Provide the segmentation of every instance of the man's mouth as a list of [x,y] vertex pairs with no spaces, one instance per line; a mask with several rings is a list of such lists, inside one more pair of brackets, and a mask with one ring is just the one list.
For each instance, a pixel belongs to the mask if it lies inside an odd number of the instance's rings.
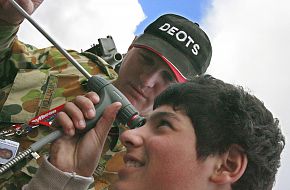
[[141,90],[137,87],[133,85],[131,85],[132,89],[137,93],[135,94],[139,94],[137,95],[145,99],[146,99],[146,97],[144,93],[141,91],[143,90]]

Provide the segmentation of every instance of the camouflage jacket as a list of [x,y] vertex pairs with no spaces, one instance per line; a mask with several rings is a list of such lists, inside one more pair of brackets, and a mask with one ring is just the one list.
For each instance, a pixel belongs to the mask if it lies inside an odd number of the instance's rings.
[[[82,84],[86,83],[86,78],[54,47],[39,49],[27,44],[23,43],[17,39],[16,34],[18,30],[18,26],[1,26],[0,29],[0,123],[0,130],[8,129],[13,123],[26,123],[32,118],[41,113],[51,109],[73,99],[75,96],[84,94],[86,91]],[[119,143],[114,147],[109,148],[111,138],[108,138],[100,163],[95,173],[95,181],[90,188],[100,190],[109,189],[109,184],[116,178],[117,171],[122,165],[122,160],[123,148]],[[30,180],[35,173],[41,160],[28,159],[21,162],[4,174],[0,176],[0,189],[6,189],[11,190],[19,189]],[[91,53],[68,50],[69,54],[75,58],[91,75],[100,75],[108,80],[112,81],[117,78],[117,73],[107,64],[99,61],[99,57]],[[26,149],[32,143],[51,132],[53,130],[47,127],[39,126],[26,135],[20,137],[12,135],[11,139],[20,143],[20,151]],[[44,155],[48,153],[49,144],[38,153]],[[125,126],[120,126],[125,129]]]

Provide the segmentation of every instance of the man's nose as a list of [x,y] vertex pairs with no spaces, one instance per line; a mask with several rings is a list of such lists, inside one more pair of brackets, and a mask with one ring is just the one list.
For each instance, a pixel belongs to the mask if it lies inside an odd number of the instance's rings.
[[140,79],[143,85],[143,86],[152,88],[153,87],[158,83],[161,79],[157,70],[153,68],[149,70],[150,71],[145,72],[140,75]]

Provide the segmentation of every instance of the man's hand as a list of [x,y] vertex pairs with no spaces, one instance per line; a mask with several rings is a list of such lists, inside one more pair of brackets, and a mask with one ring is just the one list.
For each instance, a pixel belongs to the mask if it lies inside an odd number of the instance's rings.
[[[0,20],[1,24],[5,24],[16,25],[21,23],[24,19],[24,17],[20,14],[18,12],[13,6],[10,2],[9,0],[0,0]],[[43,1],[44,0],[15,0],[27,13],[31,15],[38,7]]]
[[62,126],[63,130],[66,135],[55,141],[51,147],[49,160],[54,166],[63,171],[68,172],[75,172],[79,175],[88,177],[92,175],[97,165],[102,152],[103,147],[112,124],[118,112],[121,107],[121,103],[117,102],[112,104],[106,108],[101,117],[94,128],[84,134],[80,134],[76,132],[76,129],[80,131],[85,128],[85,119],[92,119],[95,114],[94,104],[99,103],[99,98],[95,92],[91,92],[83,96],[78,96],[72,104],[72,102],[66,103],[63,111],[58,114],[53,125],[56,126]]

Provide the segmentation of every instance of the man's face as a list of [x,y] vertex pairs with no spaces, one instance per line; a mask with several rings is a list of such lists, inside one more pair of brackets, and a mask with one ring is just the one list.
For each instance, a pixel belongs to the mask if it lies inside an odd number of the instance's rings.
[[181,190],[194,189],[202,190],[208,188],[208,182],[214,167],[213,161],[211,157],[204,160],[198,160],[196,152],[196,135],[190,119],[181,111],[174,111],[171,106],[161,106],[152,112],[148,118],[144,126],[132,130],[128,130],[122,133],[120,138],[122,143],[126,146],[127,152],[124,157],[125,167],[119,171],[119,180],[114,184],[114,188],[118,190],[170,190],[183,189]]
[[146,49],[140,48],[131,48],[128,52],[122,63],[119,71],[119,75],[118,79],[113,83],[128,99],[142,115],[146,115],[150,111],[152,110],[153,102],[156,96],[160,94],[162,91],[168,87],[170,83],[176,82],[175,78],[173,73],[167,65],[159,56],[152,52]]

